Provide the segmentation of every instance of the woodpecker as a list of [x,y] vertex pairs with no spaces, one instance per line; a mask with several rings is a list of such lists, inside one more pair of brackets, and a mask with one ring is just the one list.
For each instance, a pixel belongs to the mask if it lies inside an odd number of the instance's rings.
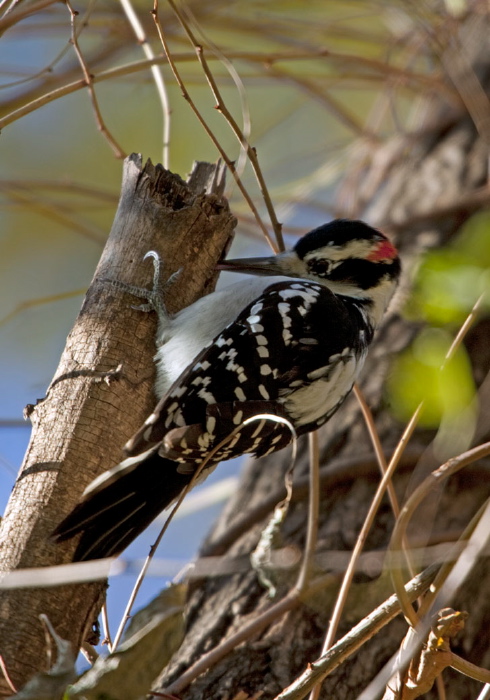
[[[74,557],[75,561],[119,555],[160,513],[177,499],[203,463],[201,478],[206,476],[220,461],[248,453],[258,456],[267,455],[290,444],[294,433],[298,435],[317,429],[335,413],[350,392],[363,365],[369,345],[396,288],[401,269],[397,250],[385,235],[362,222],[342,219],[325,224],[301,237],[292,250],[270,257],[223,261],[218,269],[252,274],[232,286],[209,294],[173,316],[168,314],[158,294],[159,259],[155,252],[154,291],[144,290],[150,305],[158,314],[155,393],[159,400],[153,412],[124,448],[128,457],[91,483],[80,502],[51,535],[57,543],[81,534]],[[244,424],[247,419],[265,414],[279,417],[280,422],[264,418]]]

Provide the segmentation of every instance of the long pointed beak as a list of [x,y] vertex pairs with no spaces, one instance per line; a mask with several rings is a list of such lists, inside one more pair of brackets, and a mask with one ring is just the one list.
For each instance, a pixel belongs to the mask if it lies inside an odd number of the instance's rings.
[[232,259],[223,261],[217,264],[216,269],[222,271],[229,271],[262,276],[289,275],[293,273],[292,266],[294,254],[287,252],[275,256],[254,258]]

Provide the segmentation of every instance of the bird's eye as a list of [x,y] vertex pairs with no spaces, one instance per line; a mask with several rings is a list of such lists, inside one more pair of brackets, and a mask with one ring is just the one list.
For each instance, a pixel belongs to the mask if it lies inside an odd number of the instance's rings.
[[330,273],[331,267],[331,261],[324,259],[313,259],[308,262],[310,272],[316,275],[321,276],[326,276]]

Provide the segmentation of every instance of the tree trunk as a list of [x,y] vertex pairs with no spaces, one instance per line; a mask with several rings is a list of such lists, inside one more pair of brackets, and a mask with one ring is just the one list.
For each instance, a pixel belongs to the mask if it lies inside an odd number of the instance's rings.
[[[155,314],[144,314],[130,306],[142,302],[109,283],[113,279],[142,287],[151,287],[152,265],[142,259],[150,248],[161,252],[166,278],[182,267],[183,271],[173,286],[167,308],[174,313],[213,289],[217,276],[214,269],[232,235],[235,220],[222,196],[223,172],[213,166],[198,168],[187,184],[177,176],[149,162],[143,167],[139,155],[126,158],[121,198],[110,236],[46,397],[31,409],[32,437],[0,529],[0,572],[71,562],[73,542],[60,547],[48,541],[49,534],[78,501],[88,482],[121,459],[121,448],[153,409],[153,360],[156,325]],[[0,624],[1,654],[14,684],[19,687],[34,673],[49,667],[44,634],[38,615],[46,614],[59,634],[78,649],[97,619],[107,584],[99,582],[77,585],[0,591]],[[0,675],[0,698],[12,695]]]
[[[365,150],[347,177],[337,202],[347,213],[353,190],[360,205],[354,212],[393,236],[400,248],[406,272],[402,296],[407,294],[410,271],[426,249],[446,244],[469,215],[490,200],[486,183],[489,148],[466,113],[445,106],[431,127],[417,134],[401,136],[371,154],[368,168]],[[224,657],[215,661],[196,679],[181,674],[272,605],[252,568],[247,572],[201,580],[193,586],[188,605],[188,628],[184,642],[155,687],[188,700],[226,700],[242,691],[249,697],[273,698],[319,656],[339,581],[337,573],[325,589],[274,620]],[[317,553],[352,549],[373,495],[379,477],[358,404],[353,396],[320,432],[323,471],[319,535]],[[239,487],[201,550],[203,555],[220,554],[230,558],[252,552],[275,504],[284,497],[284,474],[289,465],[289,454],[283,452],[248,464]],[[371,351],[360,383],[373,412],[386,454],[390,455],[403,430],[383,403],[383,383],[392,357],[406,347],[419,328],[398,315],[396,302]],[[407,629],[401,615],[324,682],[321,698],[353,700],[397,649]],[[487,667],[490,657],[490,570],[486,559],[472,575],[454,605],[471,613],[462,641],[461,656]],[[464,528],[489,492],[488,463],[478,470],[468,470],[451,480],[438,501],[434,532],[442,539],[448,529]],[[339,634],[343,634],[393,592],[376,575],[368,571],[356,578]],[[402,500],[418,457],[431,469],[438,465],[427,448],[433,437],[432,431],[418,431],[394,483]],[[281,530],[285,544],[303,548],[306,528],[306,489],[300,489]],[[481,350],[490,342],[489,327],[483,322],[472,331],[468,344],[475,366],[475,375],[486,378],[490,369],[489,352]],[[379,512],[365,549],[378,551],[387,547],[394,521],[387,501]],[[447,699],[462,700],[477,697],[479,684],[450,670]],[[276,573],[277,599],[285,595],[294,582],[294,572]],[[302,442],[294,476],[298,483],[307,480],[306,442]],[[487,424],[478,439],[488,440],[490,428]],[[432,523],[424,521],[425,531]]]

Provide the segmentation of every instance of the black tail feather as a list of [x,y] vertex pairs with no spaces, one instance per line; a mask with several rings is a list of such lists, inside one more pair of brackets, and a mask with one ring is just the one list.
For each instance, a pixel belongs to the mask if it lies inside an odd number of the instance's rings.
[[101,483],[94,491],[87,493],[84,500],[59,524],[51,536],[57,542],[63,542],[82,532],[73,560],[78,561],[115,556],[119,554],[168,506],[177,498],[184,488],[191,480],[193,474],[182,474],[177,471],[178,463],[160,456],[154,451],[146,454],[140,463],[133,457],[131,467],[125,470],[123,462],[116,478],[107,478],[107,484]]

